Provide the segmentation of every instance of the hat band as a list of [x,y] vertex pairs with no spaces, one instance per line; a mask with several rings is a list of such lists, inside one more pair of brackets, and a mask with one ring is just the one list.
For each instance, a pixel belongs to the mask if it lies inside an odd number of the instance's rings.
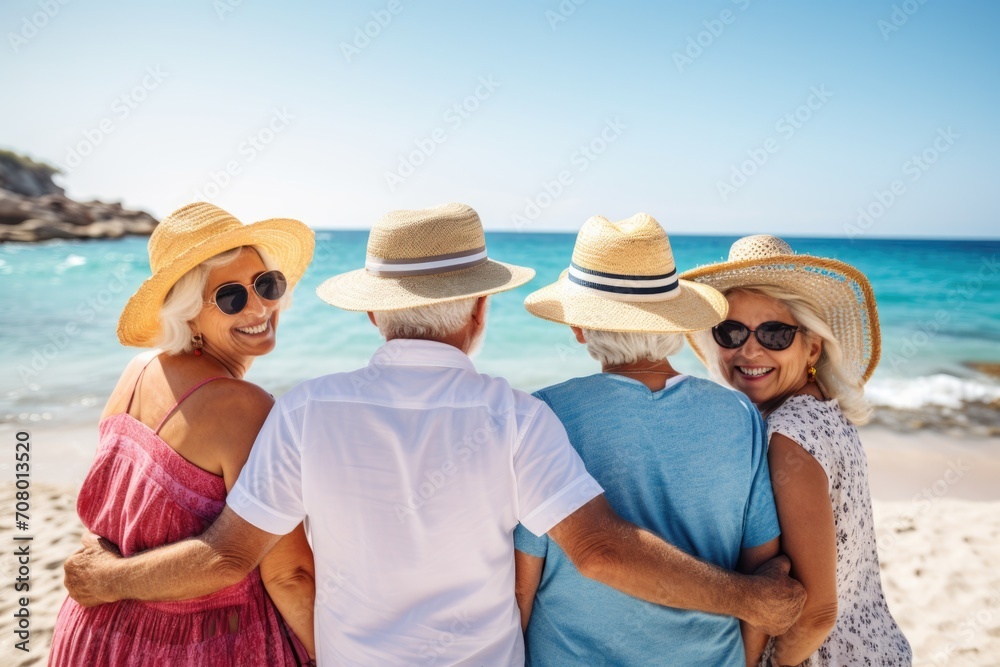
[[431,275],[459,270],[479,265],[487,261],[486,245],[475,249],[421,258],[399,259],[383,259],[367,255],[365,268],[370,274],[381,277],[401,277]]
[[572,262],[567,275],[570,282],[577,286],[600,293],[604,297],[617,301],[636,302],[667,301],[674,298],[680,293],[677,289],[679,285],[676,269],[665,274],[649,276],[643,275],[616,274],[596,271],[584,268]]

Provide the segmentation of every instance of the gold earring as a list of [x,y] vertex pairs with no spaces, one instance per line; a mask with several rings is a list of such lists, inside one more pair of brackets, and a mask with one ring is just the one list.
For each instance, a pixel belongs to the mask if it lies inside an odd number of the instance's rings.
[[807,370],[807,376],[808,376],[807,380],[809,383],[813,383],[816,381],[817,369],[813,366],[811,364]]

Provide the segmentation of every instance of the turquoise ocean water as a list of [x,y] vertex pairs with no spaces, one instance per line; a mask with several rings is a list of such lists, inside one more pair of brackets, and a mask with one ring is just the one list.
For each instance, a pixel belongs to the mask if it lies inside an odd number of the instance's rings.
[[[928,426],[967,427],[979,432],[999,432],[1000,382],[971,365],[1000,362],[1000,241],[952,241],[788,239],[797,252],[837,258],[861,268],[870,278],[877,296],[883,336],[883,360],[868,388],[882,422],[903,429]],[[72,425],[95,421],[124,364],[139,350],[122,347],[115,336],[117,318],[127,298],[149,274],[145,237],[121,240],[0,246],[0,368],[0,423]],[[573,234],[487,234],[491,257],[536,268],[539,276],[525,287],[493,298],[486,343],[476,362],[481,371],[508,377],[515,387],[532,390],[571,376],[596,372],[598,366],[572,338],[568,328],[534,318],[522,308],[525,295],[555,279],[568,264],[574,241]],[[248,377],[277,395],[305,378],[364,365],[381,340],[364,314],[341,312],[320,301],[313,290],[327,276],[363,266],[367,233],[362,231],[319,231],[315,259],[295,293],[294,306],[282,316],[276,352],[256,362]],[[675,236],[670,239],[680,270],[723,259],[735,237]],[[687,348],[674,362],[684,372],[704,375],[704,370]]]

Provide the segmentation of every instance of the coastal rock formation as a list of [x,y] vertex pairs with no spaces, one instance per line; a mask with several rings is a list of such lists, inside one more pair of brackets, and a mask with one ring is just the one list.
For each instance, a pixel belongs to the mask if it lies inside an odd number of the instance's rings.
[[63,189],[51,181],[56,170],[49,166],[7,151],[0,151],[0,242],[32,242],[53,239],[80,239],[117,238],[128,235],[150,235],[158,222],[148,213],[124,209],[120,203],[106,203],[98,201],[78,202],[65,196]]

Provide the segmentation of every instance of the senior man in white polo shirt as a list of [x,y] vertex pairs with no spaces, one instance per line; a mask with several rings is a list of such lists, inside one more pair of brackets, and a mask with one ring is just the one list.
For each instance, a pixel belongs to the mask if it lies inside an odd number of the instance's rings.
[[664,605],[736,616],[777,635],[796,619],[805,597],[800,586],[787,577],[788,561],[774,560],[756,576],[738,575],[701,562],[615,515],[569,442],[561,424],[547,405],[499,379],[477,373],[469,357],[485,330],[488,295],[515,288],[533,278],[534,271],[488,259],[479,215],[467,205],[452,204],[430,209],[389,213],[371,229],[366,268],[331,278],[317,290],[322,299],[343,309],[366,312],[387,340],[365,368],[306,381],[278,399],[219,518],[202,536],[121,560],[90,536],[66,565],[66,586],[77,601],[89,605],[120,599],[176,599],[202,595],[242,579],[281,536],[306,520],[316,562],[315,622],[319,665],[523,665],[524,649],[515,599],[513,530],[519,522],[534,534],[552,536],[583,574],[641,598]]

